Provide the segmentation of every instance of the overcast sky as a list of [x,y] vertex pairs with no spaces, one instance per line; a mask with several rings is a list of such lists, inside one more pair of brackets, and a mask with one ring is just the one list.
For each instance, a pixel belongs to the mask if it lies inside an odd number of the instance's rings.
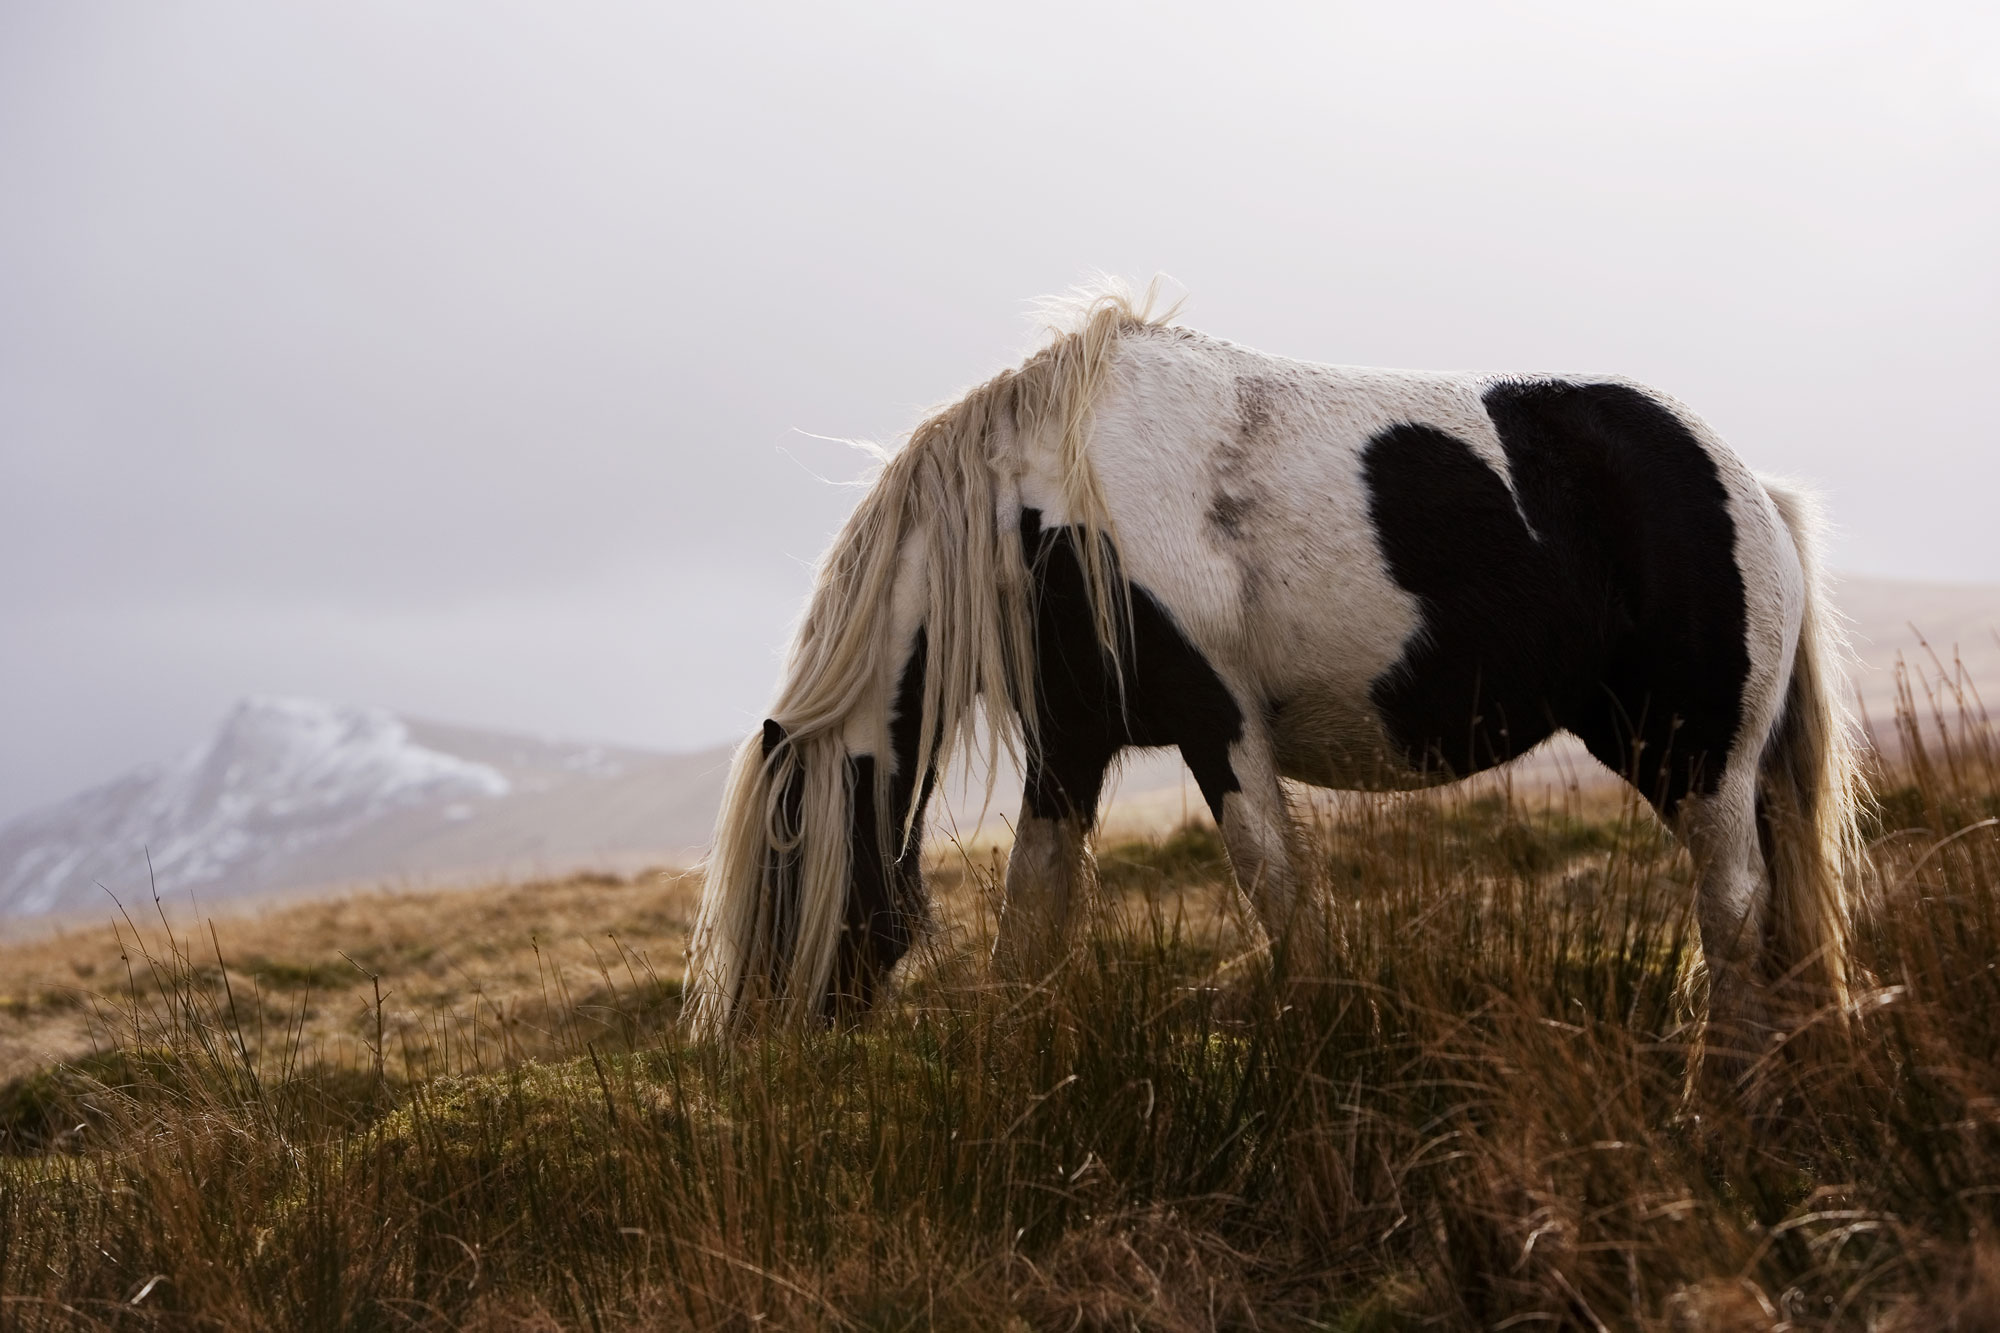
[[1095,271],[1171,275],[1190,292],[1189,322],[1271,352],[1353,364],[1624,371],[1693,403],[1756,467],[1820,482],[1842,522],[1835,563],[1853,572],[2000,581],[1995,377],[2000,325],[2000,31],[1990,5],[1702,4],[1036,4],[170,3],[0,0],[0,819],[194,742],[243,694],[303,693],[486,726],[681,749],[735,737],[759,719],[813,559],[853,501],[859,457],[816,436],[888,438],[1028,346],[1027,301]]

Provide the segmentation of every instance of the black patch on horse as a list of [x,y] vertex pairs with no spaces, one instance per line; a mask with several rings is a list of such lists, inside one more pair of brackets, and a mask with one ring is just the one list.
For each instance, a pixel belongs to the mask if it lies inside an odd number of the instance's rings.
[[1038,509],[1023,509],[1019,535],[1031,575],[1036,662],[1035,687],[1036,746],[1029,756],[1024,780],[1026,809],[1036,817],[1093,820],[1109,762],[1126,746],[1177,746],[1218,822],[1225,794],[1241,789],[1229,761],[1229,749],[1243,734],[1243,714],[1225,685],[1155,597],[1138,584],[1130,584],[1131,619],[1121,630],[1117,663],[1108,660],[1098,644],[1080,557],[1081,532],[1072,526],[1044,530]]
[[1423,627],[1394,668],[1372,683],[1371,698],[1410,764],[1461,777],[1517,756],[1562,727],[1579,735],[1595,757],[1629,778],[1665,812],[1718,781],[1737,731],[1749,666],[1744,595],[1726,489],[1708,452],[1670,409],[1629,386],[1534,380],[1496,383],[1482,399],[1501,439],[1514,490],[1464,442],[1437,427],[1406,423],[1378,433],[1363,451],[1371,517],[1393,578],[1422,603]]

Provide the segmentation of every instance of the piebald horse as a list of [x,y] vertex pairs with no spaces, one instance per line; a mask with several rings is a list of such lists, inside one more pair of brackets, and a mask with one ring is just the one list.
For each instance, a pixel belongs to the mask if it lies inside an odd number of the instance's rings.
[[1844,1003],[1859,774],[1842,705],[1838,633],[1816,563],[1816,521],[1808,499],[1758,477],[1692,413],[1666,395],[1621,379],[1355,369],[1284,360],[1194,332],[1114,291],[1093,298],[1045,349],[924,421],[883,469],[824,559],[770,718],[733,761],[690,949],[689,1011],[697,1027],[719,1033],[758,1013],[795,1022],[857,1014],[875,1001],[927,915],[919,842],[935,777],[986,716],[988,742],[1019,750],[1026,789],[1006,873],[995,963],[1019,976],[1062,948],[1107,769],[1125,746],[1177,746],[1222,834],[1236,881],[1273,939],[1289,929],[1303,891],[1281,778],[1331,788],[1390,790],[1444,783],[1511,761],[1562,730],[1635,786],[1691,850],[1713,1018],[1761,1020],[1772,984],[1804,985],[1819,1002]]

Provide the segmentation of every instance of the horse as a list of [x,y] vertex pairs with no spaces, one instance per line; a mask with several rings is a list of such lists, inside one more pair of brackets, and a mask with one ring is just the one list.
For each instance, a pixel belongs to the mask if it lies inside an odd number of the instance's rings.
[[1561,730],[1634,786],[1690,851],[1711,1021],[1766,1022],[1775,985],[1845,1006],[1862,778],[1842,684],[1844,646],[1819,563],[1820,519],[1809,495],[1759,476],[1674,398],[1620,377],[1421,372],[1319,365],[1265,354],[1191,330],[1120,288],[1091,297],[1040,351],[926,419],[888,460],[823,559],[769,718],[734,756],[690,944],[686,1010],[699,1030],[720,1034],[761,1013],[783,1023],[855,1019],[875,1003],[927,917],[920,838],[938,772],[977,739],[1021,756],[1024,794],[1004,881],[993,961],[1006,975],[1033,975],[1068,934],[1107,770],[1126,746],[1177,746],[1221,834],[1236,884],[1269,938],[1283,937],[1308,891],[1283,782],[1382,792],[1436,786],[1514,761]]

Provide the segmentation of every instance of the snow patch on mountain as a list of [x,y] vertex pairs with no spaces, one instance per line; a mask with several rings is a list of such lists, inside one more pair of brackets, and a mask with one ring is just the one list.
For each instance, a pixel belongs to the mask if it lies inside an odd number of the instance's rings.
[[135,869],[150,860],[150,878],[161,894],[229,882],[234,889],[256,884],[258,866],[279,863],[404,810],[439,803],[454,809],[507,796],[513,784],[498,768],[418,745],[403,721],[385,710],[292,698],[258,697],[240,703],[211,738],[174,764],[146,768],[0,828],[0,915],[32,915],[83,905],[78,890],[99,882],[124,898],[149,886],[130,882]]

